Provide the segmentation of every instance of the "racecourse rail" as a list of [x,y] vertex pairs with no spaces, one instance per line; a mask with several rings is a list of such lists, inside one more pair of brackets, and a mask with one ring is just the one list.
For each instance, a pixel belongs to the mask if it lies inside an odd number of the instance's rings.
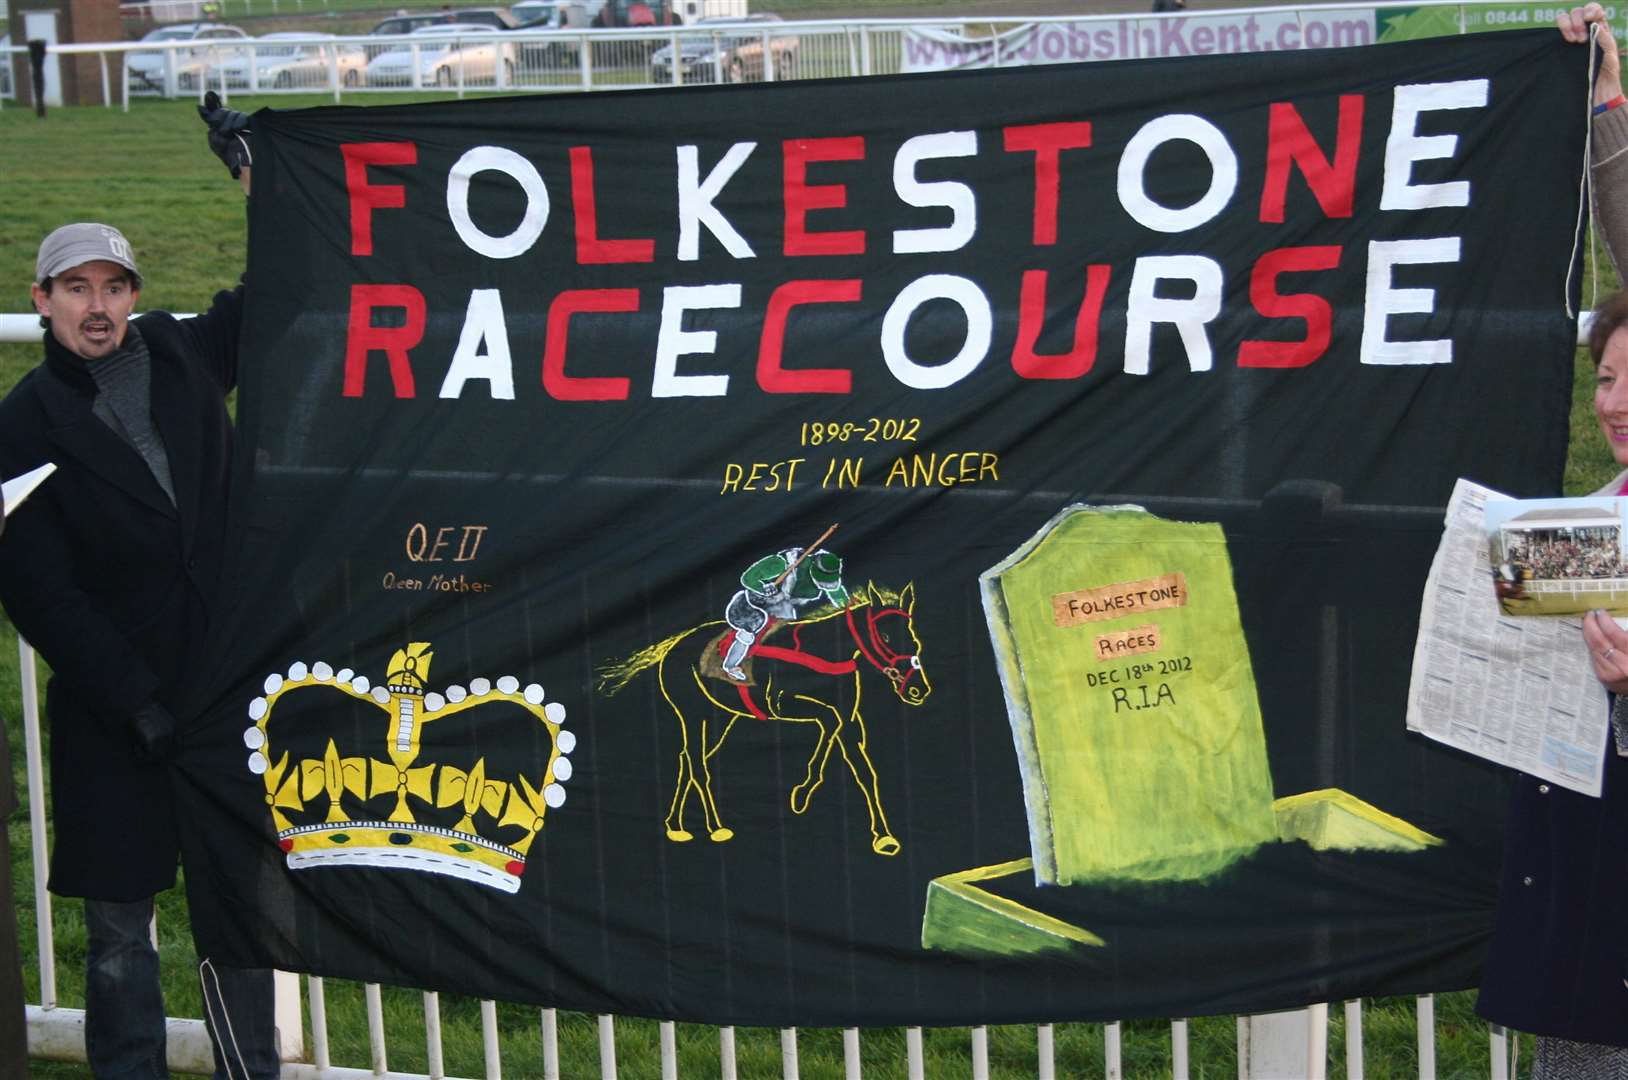
[[[128,109],[131,95],[200,96],[207,90],[259,94],[331,92],[335,99],[376,90],[359,59],[400,45],[411,58],[407,87],[463,95],[468,89],[549,92],[892,74],[957,66],[1011,66],[1026,63],[1367,44],[1352,13],[1431,7],[1452,8],[1458,33],[1479,25],[1542,23],[1560,6],[1388,0],[1379,3],[1262,7],[1155,15],[933,20],[834,20],[635,30],[513,31],[491,36],[460,32],[339,38],[323,35],[200,47],[195,42],[95,43],[51,46],[47,56],[94,55],[100,60],[103,104]],[[51,899],[46,890],[46,816],[37,663],[32,647],[18,639],[41,1000],[27,1005],[30,1055],[40,1059],[84,1061],[83,1011],[58,1002]],[[379,986],[364,987],[370,1056],[366,1065],[335,1065],[331,1059],[324,979],[278,973],[277,1004],[284,1078],[444,1078],[439,997],[423,993],[427,1073],[403,1073],[388,1068],[389,1039]],[[1294,1012],[1236,1019],[1238,1077],[1327,1077],[1328,1004],[1314,1003]],[[210,1051],[201,1018],[170,1018],[169,1065],[178,1072],[210,1073]],[[537,1044],[543,1080],[561,1077],[557,1013],[546,1007],[537,1011]],[[1417,1048],[1420,1080],[1436,1077],[1434,998],[1417,998]],[[1361,1002],[1344,1002],[1346,1077],[1361,1080],[1364,1070]],[[485,1077],[503,1073],[495,1005],[481,1002]],[[1170,1071],[1175,1080],[1190,1077],[1188,1023],[1170,1021]],[[38,341],[40,324],[34,315],[0,314],[0,343]],[[600,1078],[617,1077],[615,1018],[597,1018]],[[1499,1027],[1489,1032],[1490,1080],[1509,1080],[1513,1043]],[[968,1062],[974,1080],[990,1076],[988,1029],[975,1026],[967,1031]],[[1042,1080],[1056,1077],[1053,1025],[1034,1028],[1036,1075]],[[905,1028],[902,1053],[911,1080],[926,1078],[922,1028]],[[1122,1026],[1103,1024],[1105,1077],[1122,1077]],[[679,1077],[676,1025],[659,1023],[662,1080]],[[735,1028],[717,1028],[721,1077],[737,1077]],[[799,1077],[797,1030],[780,1031],[782,1077]],[[861,1077],[861,1032],[843,1031],[845,1076]],[[14,96],[11,82],[0,74],[0,99]],[[510,1063],[520,1075],[535,1075],[535,1065]],[[1516,6],[1532,13],[1518,22],[1506,14]],[[443,66],[423,62],[431,54],[449,58]],[[756,54],[753,68],[736,61]],[[700,60],[686,66],[686,48]]]
[[[355,94],[406,89],[463,95],[470,90],[545,93],[914,73],[962,68],[1363,45],[1381,36],[1380,14],[1441,9],[1443,21],[1424,32],[1429,34],[1548,24],[1565,4],[1483,2],[1478,0],[1381,0],[1377,2],[1266,6],[1154,14],[944,19],[871,19],[706,23],[672,27],[495,31],[458,25],[409,34],[338,37],[324,34],[50,45],[46,59],[91,55],[99,59],[101,103],[128,109],[131,96],[200,97],[208,90],[254,94],[330,93],[336,101]],[[1612,20],[1628,18],[1628,2],[1607,0]],[[14,43],[10,53],[24,57],[18,73],[27,71],[26,47]],[[0,98],[15,92],[0,78]],[[215,34],[234,30],[222,23]]]

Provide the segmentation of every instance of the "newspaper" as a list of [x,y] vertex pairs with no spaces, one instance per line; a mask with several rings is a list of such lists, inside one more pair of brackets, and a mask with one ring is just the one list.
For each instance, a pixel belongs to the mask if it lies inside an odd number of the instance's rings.
[[1599,797],[1610,724],[1605,691],[1596,678],[1582,639],[1581,617],[1510,617],[1501,613],[1493,590],[1484,523],[1486,503],[1507,497],[1460,478],[1448,505],[1443,537],[1426,582],[1407,708],[1407,728],[1475,755],[1592,796]]
[[23,502],[56,468],[55,463],[47,463],[0,484],[0,492],[3,496],[5,516],[10,516]]

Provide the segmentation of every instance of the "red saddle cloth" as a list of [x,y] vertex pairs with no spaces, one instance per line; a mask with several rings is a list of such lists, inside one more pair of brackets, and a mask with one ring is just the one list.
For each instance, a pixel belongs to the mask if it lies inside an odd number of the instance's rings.
[[[822,674],[831,675],[851,674],[858,667],[853,659],[831,660],[807,651],[800,640],[802,624],[780,624],[771,619],[747,653],[747,659],[772,659],[792,663]],[[761,721],[769,718],[762,705],[753,696],[749,685],[742,683],[735,683],[745,709]],[[789,625],[792,632],[790,645],[766,644],[766,638],[781,625]],[[733,635],[725,634],[718,640],[720,662],[727,651]]]

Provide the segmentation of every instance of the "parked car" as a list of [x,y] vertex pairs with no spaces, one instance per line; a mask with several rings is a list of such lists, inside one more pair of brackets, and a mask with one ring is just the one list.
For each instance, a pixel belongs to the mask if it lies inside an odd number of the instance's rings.
[[680,24],[682,19],[670,0],[607,0],[593,20],[596,27],[624,27],[639,28]]
[[[510,8],[511,15],[519,21],[516,31],[582,29],[588,26],[607,0],[521,0]],[[578,62],[580,42],[576,41],[525,40],[520,43],[520,63],[523,71],[535,71],[553,68],[574,67]]]
[[605,5],[606,0],[520,0],[509,8],[510,15],[516,21],[518,29],[556,29],[588,26]]
[[250,79],[251,65],[247,56],[222,66],[228,87],[237,88],[250,86],[279,89],[325,87],[329,84],[331,59],[336,59],[339,81],[346,86],[358,86],[363,80],[367,65],[367,58],[362,48],[353,45],[321,44],[310,40],[338,41],[333,34],[301,32],[283,32],[264,35],[254,40],[253,62],[254,80]]
[[[368,33],[372,35],[404,35],[426,26],[465,24],[483,25],[498,30],[514,29],[518,22],[505,10],[498,8],[470,8],[457,10],[423,11],[389,17],[376,24]],[[369,60],[396,47],[391,45],[366,45],[366,52]]]
[[141,40],[145,42],[197,42],[199,47],[174,50],[173,61],[169,57],[170,50],[132,51],[125,58],[126,77],[133,88],[163,91],[166,87],[166,71],[172,64],[177,86],[184,90],[197,88],[207,67],[243,58],[247,52],[232,46],[247,42],[250,36],[238,27],[216,23],[186,23],[160,27],[149,32]]
[[[759,12],[745,17],[710,17],[701,19],[679,42],[679,72],[684,83],[717,81],[720,71],[725,82],[762,81],[766,76],[764,65],[764,24],[782,22],[780,15]],[[769,47],[776,81],[794,77],[799,39],[793,35],[776,33],[769,30]],[[669,43],[652,53],[650,73],[652,82],[674,82],[673,46]],[[708,35],[699,32],[713,27]]]
[[[513,43],[500,39],[499,32],[490,26],[460,23],[424,26],[412,31],[411,36],[431,39],[415,45],[418,80],[423,85],[453,86],[458,84],[460,69],[464,84],[495,82],[501,65],[505,83],[512,83],[514,71]],[[415,44],[400,43],[377,55],[367,64],[367,81],[369,86],[412,85],[414,81]]]
[[747,17],[748,0],[607,0],[594,21],[596,26],[611,27],[638,27],[680,25],[695,25],[704,17],[729,17],[739,20]]

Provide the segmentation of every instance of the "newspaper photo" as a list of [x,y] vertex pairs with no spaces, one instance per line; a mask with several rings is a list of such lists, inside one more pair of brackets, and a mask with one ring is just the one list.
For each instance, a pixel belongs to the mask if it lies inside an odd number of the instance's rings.
[[1493,587],[1504,615],[1581,615],[1591,610],[1606,610],[1619,617],[1628,615],[1628,561],[1623,544],[1628,537],[1628,499],[1608,495],[1570,498],[1489,500],[1485,508],[1485,524]]
[[1491,563],[1487,529],[1488,503],[1515,501],[1461,478],[1448,504],[1442,540],[1426,582],[1414,655],[1407,713],[1407,728],[1450,746],[1594,797],[1600,794],[1609,723],[1606,694],[1594,675],[1582,637],[1580,614],[1538,619],[1504,615],[1493,587],[1498,568]]

